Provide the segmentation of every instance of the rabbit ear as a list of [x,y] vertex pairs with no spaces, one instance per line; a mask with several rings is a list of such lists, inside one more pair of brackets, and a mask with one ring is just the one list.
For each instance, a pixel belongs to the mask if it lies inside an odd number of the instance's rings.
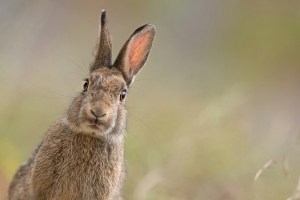
[[126,81],[128,85],[133,81],[134,77],[139,71],[142,68],[146,61],[150,52],[154,38],[155,32],[155,26],[150,24],[147,24],[139,28],[132,34],[123,47],[120,52],[113,66],[117,68],[123,73],[125,80]]
[[108,23],[106,17],[106,11],[104,10],[102,10],[101,15],[101,23],[99,27],[99,36],[97,47],[96,47],[94,60],[90,67],[90,72],[91,72],[98,68],[102,66],[111,66],[112,64],[112,45],[111,38],[109,30]]

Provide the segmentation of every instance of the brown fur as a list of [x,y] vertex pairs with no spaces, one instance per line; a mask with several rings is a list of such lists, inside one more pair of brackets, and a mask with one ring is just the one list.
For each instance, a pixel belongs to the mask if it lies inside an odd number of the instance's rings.
[[[65,117],[57,121],[50,129],[37,149],[25,164],[21,166],[12,181],[9,190],[9,199],[14,200],[57,200],[64,199],[69,200],[78,199],[91,200],[106,199],[113,200],[122,199],[121,192],[126,172],[124,156],[124,138],[126,127],[126,112],[124,102],[120,97],[121,93],[127,90],[134,77],[142,67],[146,61],[153,41],[155,30],[154,25],[146,25],[136,30],[123,47],[114,65],[111,64],[111,41],[106,18],[104,10],[101,16],[101,30],[99,36],[99,40],[94,61],[90,69],[91,74],[87,76],[86,88],[73,101]],[[136,41],[141,42],[142,37],[143,49],[136,48]],[[127,52],[133,52],[129,57]],[[134,56],[134,61],[129,58]]]

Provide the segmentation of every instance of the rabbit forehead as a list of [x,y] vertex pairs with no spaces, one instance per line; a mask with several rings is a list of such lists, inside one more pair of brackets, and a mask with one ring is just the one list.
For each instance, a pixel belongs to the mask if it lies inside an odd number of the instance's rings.
[[122,74],[122,73],[118,70],[114,68],[102,67],[100,68],[99,68],[89,75],[88,78],[90,80],[91,84],[97,88],[105,89],[111,91],[117,90],[121,90],[126,88],[126,83]]

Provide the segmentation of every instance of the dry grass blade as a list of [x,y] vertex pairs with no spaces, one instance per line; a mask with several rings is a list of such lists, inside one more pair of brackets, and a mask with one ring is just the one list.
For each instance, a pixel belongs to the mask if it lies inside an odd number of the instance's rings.
[[290,177],[289,162],[289,157],[290,151],[285,155],[284,154],[282,164],[283,170],[283,172],[286,178],[288,178],[290,181]]
[[[286,176],[290,179],[289,169],[288,160],[290,152],[297,146],[300,144],[300,134],[298,134],[298,136],[297,143],[291,147],[291,148],[285,156],[284,154],[283,161],[283,169],[285,176]],[[298,183],[295,191],[294,191],[292,196],[287,199],[288,200],[295,200],[300,199],[300,176],[298,179]]]
[[254,182],[257,181],[261,174],[273,164],[277,163],[276,162],[274,159],[270,159],[256,174],[254,178]]
[[286,200],[297,200],[298,199],[299,200],[300,198],[300,176],[298,179],[298,183],[296,189],[297,190],[295,190],[293,195]]
[[283,168],[283,172],[286,178],[288,178],[290,181],[290,177],[289,162],[289,158],[290,154],[294,148],[300,144],[300,134],[298,134],[298,136],[297,143],[292,146],[283,157],[283,161],[282,164]]
[[139,182],[137,185],[133,195],[133,199],[138,200],[146,199],[148,192],[156,185],[163,180],[161,173],[159,170],[154,170],[149,172],[139,181]]

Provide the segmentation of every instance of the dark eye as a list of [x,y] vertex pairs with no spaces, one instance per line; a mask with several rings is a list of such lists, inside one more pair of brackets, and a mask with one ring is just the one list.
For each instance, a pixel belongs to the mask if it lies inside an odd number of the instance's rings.
[[123,101],[125,99],[127,90],[123,90],[120,94],[120,101]]
[[83,86],[83,90],[86,91],[87,91],[89,85],[89,81],[87,80],[85,80],[85,82]]

